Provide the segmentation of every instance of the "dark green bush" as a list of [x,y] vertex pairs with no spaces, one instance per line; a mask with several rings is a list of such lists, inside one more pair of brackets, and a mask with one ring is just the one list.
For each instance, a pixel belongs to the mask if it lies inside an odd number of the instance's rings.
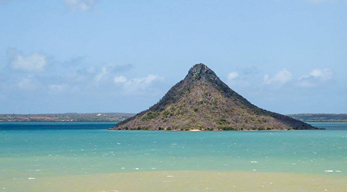
[[159,116],[159,113],[155,112],[148,112],[143,118],[142,116],[142,120],[148,121],[155,118]]
[[220,125],[224,125],[228,124],[228,121],[225,119],[219,119],[219,121],[218,119],[216,123]]
[[232,127],[222,127],[222,130],[225,131],[232,131],[237,130]]

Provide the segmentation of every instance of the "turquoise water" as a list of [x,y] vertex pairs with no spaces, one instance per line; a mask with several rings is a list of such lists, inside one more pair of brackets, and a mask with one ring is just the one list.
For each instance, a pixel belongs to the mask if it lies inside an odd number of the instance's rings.
[[108,131],[107,128],[112,127],[114,123],[0,123],[0,179],[6,177],[20,178],[92,174],[97,173],[108,173],[150,171],[185,170],[230,170],[264,172],[297,173],[320,174],[342,176],[347,176],[347,123],[311,123],[315,126],[328,129],[324,131],[291,131],[235,132],[181,132],[159,131]]

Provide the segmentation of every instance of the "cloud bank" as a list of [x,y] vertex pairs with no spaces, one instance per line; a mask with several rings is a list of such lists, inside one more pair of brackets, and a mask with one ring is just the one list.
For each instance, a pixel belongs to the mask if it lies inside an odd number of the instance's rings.
[[287,83],[292,80],[292,74],[287,69],[283,69],[275,74],[274,77],[270,78],[270,77],[267,73],[264,77],[264,83],[269,84],[274,84],[278,86],[281,86]]
[[122,76],[115,76],[113,80],[116,85],[121,85],[124,90],[128,93],[130,93],[143,90],[147,88],[153,83],[157,81],[161,81],[165,79],[156,75],[149,75],[143,78],[137,78],[129,79],[129,81],[126,77]]
[[333,76],[334,74],[332,70],[328,69],[314,69],[307,75],[305,75],[299,78],[298,81],[298,85],[301,87],[317,87],[321,85],[324,85],[332,80],[333,80]]
[[117,64],[113,63],[101,64],[89,64],[85,62],[83,57],[72,58],[66,61],[54,61],[44,54],[40,53],[24,54],[19,50],[12,48],[7,50],[7,57],[8,63],[0,75],[5,80],[0,83],[0,91],[5,93],[25,91],[27,93],[31,91],[33,92],[55,94],[67,93],[74,94],[91,93],[120,94],[135,95],[152,94],[158,92],[155,83],[165,79],[157,75],[150,74],[146,76],[146,74],[141,74],[145,77],[140,77],[132,76],[130,72],[135,67],[131,64]]
[[294,74],[287,69],[283,69],[278,71],[273,76],[266,74],[261,77],[256,71],[244,70],[240,73],[236,72],[231,72],[226,76],[227,81],[231,86],[235,87],[253,87],[253,89],[258,89],[261,87],[265,89],[267,88],[276,89],[301,88],[314,88],[326,86],[334,81],[334,73],[331,69],[327,68],[323,69],[313,69],[307,74],[302,75]]
[[48,63],[47,56],[43,54],[38,53],[34,53],[30,55],[24,55],[19,51],[15,49],[10,49],[7,51],[8,61],[9,59],[8,65],[11,69],[29,72],[43,72],[45,69]]

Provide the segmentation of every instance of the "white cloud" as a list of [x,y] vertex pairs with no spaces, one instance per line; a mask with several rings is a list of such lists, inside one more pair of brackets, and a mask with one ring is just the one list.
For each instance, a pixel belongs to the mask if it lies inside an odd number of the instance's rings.
[[147,77],[143,78],[138,78],[132,79],[127,82],[127,84],[133,86],[135,85],[146,86],[150,84],[155,81],[164,79],[160,77],[155,75],[148,75]]
[[284,69],[282,70],[275,74],[275,75],[272,79],[267,73],[264,77],[264,82],[267,84],[275,84],[280,86],[285,84],[292,80],[292,74],[286,69]]
[[117,76],[119,77],[114,77],[114,83],[125,83],[127,79],[123,76]]
[[264,76],[264,82],[268,84],[272,83],[271,82],[270,76],[267,74],[265,75]]
[[64,0],[65,4],[73,11],[79,10],[83,11],[86,11],[91,10],[96,1],[97,0]]
[[98,82],[99,82],[103,79],[106,79],[110,77],[110,74],[115,73],[122,72],[130,70],[133,66],[129,64],[125,65],[116,65],[112,63],[106,65],[101,67],[101,70],[98,74],[95,69],[94,67],[93,70],[87,70],[86,72],[90,73],[88,74],[96,73],[95,77],[95,81]]
[[236,72],[230,72],[227,77],[228,80],[231,81],[238,77],[240,75]]
[[320,70],[322,69],[315,69],[309,74],[312,76],[316,78],[318,78],[324,81],[327,81],[333,78],[333,74],[332,70],[328,69]]
[[141,78],[136,78],[127,80],[127,78],[123,76],[120,76],[114,77],[114,83],[120,85],[122,85],[124,89],[124,91],[129,92],[135,92],[137,91],[144,90],[150,86],[150,85],[156,81],[159,81],[164,79],[164,78],[154,75],[148,75],[147,77]]
[[47,58],[44,54],[36,53],[29,55],[24,55],[20,52],[15,49],[9,49],[7,53],[9,58],[9,65],[12,69],[24,71],[29,72],[40,72],[44,71],[48,63]]
[[250,85],[251,83],[249,81],[248,77],[246,76],[250,75],[244,72],[242,74],[242,78],[241,75],[240,77],[238,72],[230,72],[227,77],[227,80],[231,88],[232,87],[246,87]]
[[24,90],[32,90],[36,88],[36,81],[35,83],[32,76],[28,76],[28,77],[23,78],[18,81],[17,83],[17,87]]
[[65,90],[70,86],[66,84],[52,84],[48,86],[49,90],[56,92],[60,92]]
[[298,78],[293,78],[291,73],[286,69],[279,71],[272,79],[267,73],[264,77],[264,83],[267,84],[271,84],[278,88],[279,87],[281,87],[286,84],[291,83],[290,86],[295,86],[302,87],[306,88],[323,86],[332,81],[333,79],[334,74],[332,70],[328,69],[315,69],[313,70],[307,75],[302,76]]
[[105,66],[101,68],[101,72],[100,73],[96,75],[95,80],[98,82],[102,79],[107,75],[108,75],[109,71],[107,70],[107,66],[106,68]]
[[27,89],[31,83],[31,79],[27,78],[23,78],[25,79],[21,79],[17,84],[19,88],[23,89]]
[[307,75],[303,76],[298,79],[298,85],[301,87],[316,87],[320,85],[324,84],[332,80],[334,74],[332,70],[328,69],[315,69],[311,71],[309,75]]

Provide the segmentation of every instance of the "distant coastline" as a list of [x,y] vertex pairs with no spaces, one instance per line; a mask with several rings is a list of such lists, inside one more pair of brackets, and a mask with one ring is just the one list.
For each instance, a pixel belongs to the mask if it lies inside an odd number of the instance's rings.
[[129,113],[63,113],[61,114],[0,114],[0,123],[3,122],[117,122],[122,121],[134,115],[135,114]]
[[295,119],[306,122],[347,122],[347,114],[330,114],[318,113],[316,114],[307,113],[303,114],[294,114],[286,115]]
[[[126,119],[135,115],[136,114],[130,113],[63,113],[59,114],[0,114],[0,123],[3,122],[117,122],[122,121]],[[347,122],[347,114],[312,114],[306,113],[308,114],[294,114],[286,115],[295,119],[300,120],[306,122]]]

